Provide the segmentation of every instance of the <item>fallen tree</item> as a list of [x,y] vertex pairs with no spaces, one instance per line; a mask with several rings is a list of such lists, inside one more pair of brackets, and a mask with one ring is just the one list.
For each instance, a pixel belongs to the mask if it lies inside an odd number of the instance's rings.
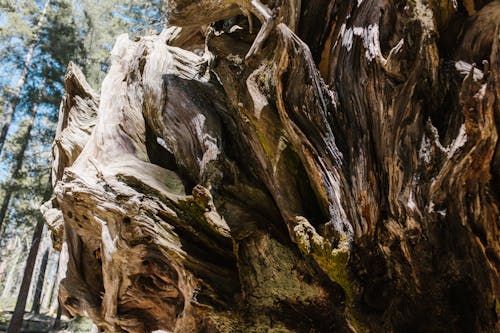
[[499,200],[500,152],[498,141],[500,98],[500,1],[474,1],[292,1],[286,2],[179,0],[170,2],[169,27],[159,35],[132,39],[120,35],[111,54],[111,66],[98,98],[75,65],[69,67],[54,149],[54,198],[43,207],[64,265],[59,298],[68,313],[89,316],[101,330],[112,332],[266,332],[270,330],[301,332],[460,332],[493,332],[499,329]]

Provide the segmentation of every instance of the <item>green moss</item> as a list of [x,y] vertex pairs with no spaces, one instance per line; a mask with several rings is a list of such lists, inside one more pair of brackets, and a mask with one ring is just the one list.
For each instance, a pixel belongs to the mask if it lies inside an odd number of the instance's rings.
[[349,258],[349,250],[346,248],[332,248],[331,243],[327,241],[322,237],[318,235],[314,235],[311,241],[303,237],[296,240],[302,252],[310,254],[319,265],[324,272],[328,275],[331,280],[339,284],[344,290],[349,301],[353,299],[353,280],[348,266]]
[[361,322],[356,319],[356,312],[354,308],[355,287],[355,283],[350,271],[348,264],[349,262],[349,250],[345,249],[333,249],[330,254],[326,253],[319,254],[313,253],[313,257],[320,266],[330,278],[333,281],[339,284],[343,289],[346,295],[347,301],[347,306],[345,311],[346,319],[353,328],[358,332],[366,332],[367,330]]
[[266,139],[263,133],[261,132],[256,128],[256,133],[259,141],[267,157],[271,159],[272,161],[272,157],[274,156],[274,151],[269,144]]
[[208,312],[206,319],[210,328],[216,328],[217,332],[224,333],[230,333],[237,332],[236,329],[239,325],[237,318],[231,313],[226,313]]
[[352,299],[353,295],[352,284],[352,279],[348,267],[349,254],[347,251],[339,250],[332,250],[331,254],[323,253],[313,253],[312,255],[315,260],[330,278],[332,280],[339,284],[344,290],[348,299]]
[[312,257],[331,280],[340,285],[344,290],[347,299],[346,318],[350,325],[358,332],[363,332],[367,331],[361,323],[356,319],[354,306],[355,288],[355,282],[349,268],[349,264],[350,252],[347,237],[342,236],[337,247],[334,247],[332,243],[317,233],[313,226],[304,217],[296,217],[295,221],[294,232],[296,242],[301,252]]
[[[204,214],[209,211],[209,208],[201,202],[197,200],[187,200],[185,201],[181,200],[178,202],[179,210],[177,212],[178,216],[183,220],[189,223],[194,229],[199,229],[208,235],[212,235],[218,238],[226,238],[230,235],[226,235],[220,226],[210,223],[207,219]],[[210,237],[206,238],[207,243],[211,241]],[[199,234],[198,236],[203,236]]]
[[494,299],[495,307],[495,311],[497,315],[497,318],[500,317],[500,301],[496,298]]
[[356,332],[361,333],[370,331],[355,317],[355,311],[351,308],[349,307],[346,311],[346,319],[350,325],[354,328]]

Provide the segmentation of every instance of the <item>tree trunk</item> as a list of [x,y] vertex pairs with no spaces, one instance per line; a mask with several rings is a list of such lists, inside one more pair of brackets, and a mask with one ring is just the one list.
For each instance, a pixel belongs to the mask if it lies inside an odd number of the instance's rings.
[[45,277],[45,274],[47,266],[49,252],[48,248],[44,253],[44,254],[41,261],[40,270],[38,276],[37,282],[35,287],[35,291],[33,300],[31,312],[35,314],[39,314],[40,313],[41,301],[41,297],[43,289]]
[[52,328],[55,329],[55,330],[60,328],[61,318],[62,313],[62,309],[60,305],[58,305],[57,308],[56,315]]
[[2,200],[0,208],[0,231],[6,218],[11,199],[15,191],[13,184],[18,178],[24,162],[25,156],[26,151],[31,140],[31,135],[37,113],[38,107],[38,103],[32,106],[30,113],[30,118],[24,133],[22,140],[21,146],[17,152],[15,152],[15,156],[9,183],[5,190]]
[[57,293],[58,283],[57,279],[58,273],[58,261],[59,257],[57,251],[51,250],[49,254],[49,261],[47,270],[47,274],[45,280],[44,292],[42,296],[42,308],[47,309],[49,313],[52,311],[51,307],[53,302],[57,297]]
[[3,150],[9,129],[18,105],[20,101],[20,95],[22,92],[27,79],[29,70],[33,56],[39,37],[40,30],[43,26],[50,3],[50,0],[46,0],[38,21],[33,33],[33,37],[29,44],[25,60],[23,66],[21,74],[15,87],[10,97],[8,105],[4,113],[3,120],[3,124],[0,130],[0,155]]
[[497,332],[500,328],[499,165],[498,127],[500,123],[500,1],[362,1],[298,0],[281,2],[250,0],[170,0],[169,23],[174,24],[159,35],[132,40],[120,35],[111,53],[111,67],[102,85],[99,101],[75,66],[69,68],[54,149],[53,179],[56,197],[44,206],[44,213],[60,245],[63,276],[59,294],[60,304],[72,315],[88,315],[100,329],[109,332],[265,332]]
[[58,306],[59,308],[58,297],[58,290],[60,281],[59,276],[59,264],[57,267],[56,273],[54,276],[54,282],[52,285],[52,291],[50,295],[47,296],[50,296],[49,301],[47,307],[50,313],[58,312],[57,311]]
[[8,328],[7,333],[17,333],[21,331],[27,299],[34,269],[44,225],[44,220],[40,218],[37,222],[33,236],[33,238],[27,260],[19,293],[14,311]]

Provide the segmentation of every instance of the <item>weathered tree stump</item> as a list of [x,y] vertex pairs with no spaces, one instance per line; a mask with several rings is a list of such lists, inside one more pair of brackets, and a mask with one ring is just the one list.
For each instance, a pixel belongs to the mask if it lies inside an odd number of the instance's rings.
[[222,0],[175,0],[167,14],[173,25],[161,34],[132,40],[120,35],[111,54],[111,66],[98,98],[75,66],[70,66],[54,151],[54,199],[44,207],[60,249],[64,270],[59,299],[69,313],[89,316],[103,330],[110,332],[355,332],[494,332],[500,329],[499,241],[500,151],[498,140],[500,115],[500,1],[292,1]]

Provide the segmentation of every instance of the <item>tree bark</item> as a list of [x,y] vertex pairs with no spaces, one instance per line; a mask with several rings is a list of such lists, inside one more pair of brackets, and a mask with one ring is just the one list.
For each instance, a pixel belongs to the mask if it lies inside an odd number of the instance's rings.
[[17,333],[21,331],[27,299],[33,274],[33,270],[35,265],[39,247],[44,225],[44,221],[41,217],[37,222],[34,233],[24,272],[19,294],[17,298],[16,305],[8,328],[7,333]]
[[42,308],[46,309],[50,314],[56,309],[51,307],[57,297],[58,279],[57,281],[58,272],[58,268],[59,256],[57,251],[51,250],[49,254],[49,261],[47,270],[47,274],[45,279],[44,292],[42,296]]
[[68,72],[54,151],[53,180],[56,195],[43,209],[60,245],[63,276],[59,296],[61,305],[72,315],[88,315],[100,329],[109,332],[264,332],[495,332],[499,330],[500,270],[499,213],[500,35],[500,1],[333,1],[325,0],[273,2],[252,0],[216,1],[170,0],[169,22],[180,27],[170,27],[158,35],[129,40],[127,35],[119,36],[111,54],[111,64],[98,100],[74,65]]
[[57,308],[56,315],[52,328],[55,329],[59,329],[60,327],[62,311],[62,309],[60,305],[58,305]]
[[35,291],[33,299],[32,307],[31,312],[35,314],[39,314],[40,312],[41,302],[41,298],[44,284],[45,276],[47,265],[49,252],[48,248],[44,253],[42,258],[40,267],[40,271],[38,275],[37,282],[35,286]]

